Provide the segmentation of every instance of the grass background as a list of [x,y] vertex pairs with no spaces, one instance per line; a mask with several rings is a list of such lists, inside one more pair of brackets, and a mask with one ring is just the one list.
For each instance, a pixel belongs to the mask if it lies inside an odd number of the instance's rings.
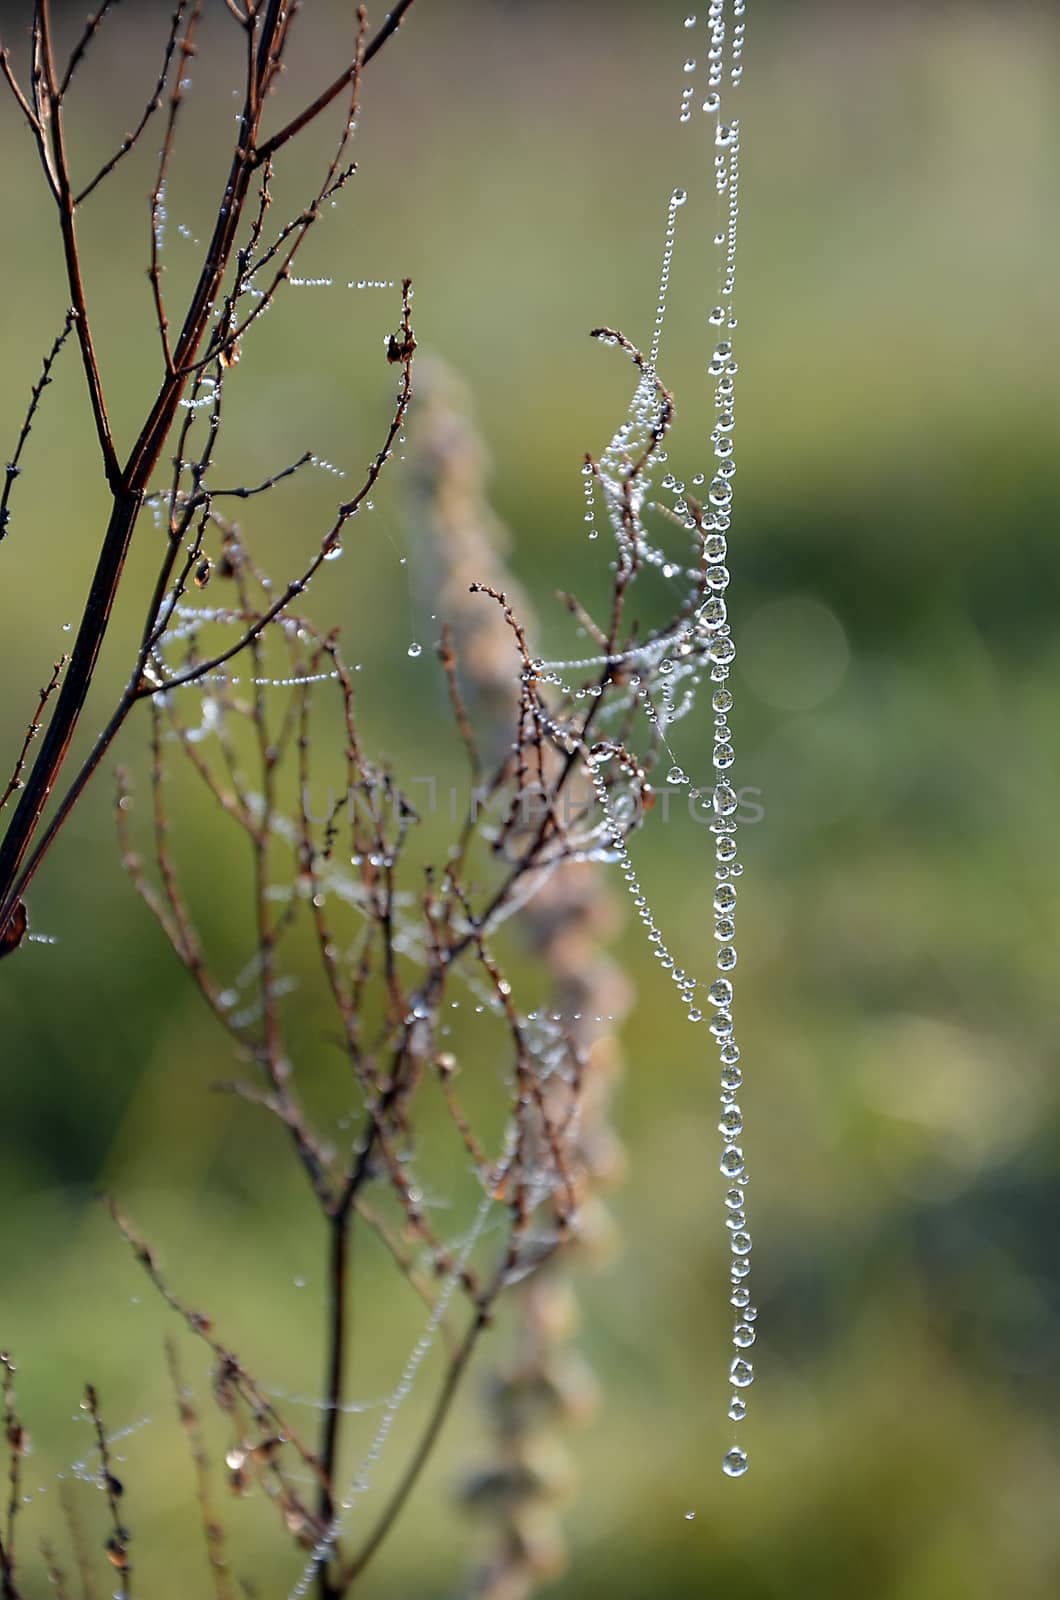
[[[713,1065],[631,928],[620,945],[638,986],[619,1121],[632,1156],[629,1183],[615,1199],[622,1252],[582,1284],[584,1349],[607,1401],[577,1442],[584,1482],[567,1520],[573,1558],[556,1596],[684,1600],[737,1588],[744,1600],[867,1593],[891,1600],[1054,1596],[1058,1587],[1057,1222],[1058,671],[1056,626],[1058,120],[1054,78],[1060,29],[1050,7],[826,5],[753,6],[744,87],[737,509],[731,542],[741,782],[762,788],[765,822],[744,832],[740,989],[761,1327],[742,1484],[721,1479],[726,1331]],[[584,335],[601,321],[648,339],[667,194],[687,185],[662,371],[681,400],[686,459],[700,459],[713,266],[706,130],[678,125],[684,4],[422,3],[366,83],[357,180],[302,258],[304,273],[415,279],[418,339],[466,376],[493,462],[491,495],[514,535],[512,565],[536,596],[548,651],[572,645],[551,590],[603,591],[602,555],[581,529],[579,456],[607,438],[628,397],[627,373]],[[26,1523],[55,1509],[56,1474],[88,1451],[79,1388],[94,1378],[114,1425],[152,1418],[121,1447],[143,1593],[200,1594],[204,1574],[189,1518],[191,1479],[163,1374],[163,1318],[91,1196],[106,1184],[146,1227],[179,1284],[258,1370],[293,1390],[316,1390],[321,1241],[273,1129],[207,1091],[229,1068],[226,1051],[119,870],[105,778],[79,811],[33,895],[33,925],[58,939],[0,967],[0,1341],[18,1355],[23,1409],[35,1435]],[[241,482],[311,446],[354,469],[374,452],[392,392],[379,341],[396,319],[390,298],[292,293],[248,352],[227,447]],[[32,438],[4,551],[3,747],[11,748],[58,650],[98,542],[102,500],[76,364],[69,354]],[[313,598],[364,667],[368,735],[409,772],[451,761],[431,656],[409,662],[408,642],[430,639],[430,604],[399,563],[413,536],[396,483]],[[128,439],[157,367],[146,280],[146,151],[85,212],[89,286],[116,428]],[[26,392],[65,309],[55,231],[28,135],[7,103],[0,110],[5,189],[2,438],[14,440]],[[474,1457],[480,1422],[468,1402],[366,1595],[453,1595],[468,1533],[447,1499],[456,1469]],[[68,120],[84,171],[120,137],[153,64],[168,7],[147,3],[114,17],[72,102]],[[218,5],[212,51],[196,64],[181,176],[169,194],[171,292],[195,259],[174,226],[205,227],[232,113],[237,64]],[[695,829],[647,830],[639,849],[655,909],[682,950],[708,946],[707,867]],[[183,837],[205,929],[222,966],[244,950],[243,912],[209,819],[188,818]],[[399,1285],[369,1266],[357,1312],[356,1389],[368,1399],[386,1385],[380,1356],[415,1325]],[[262,508],[255,536],[274,563],[324,523],[335,486],[321,474]],[[328,76],[351,28],[343,7],[306,7],[289,96]],[[260,1509],[233,1505],[269,1594],[286,1592]],[[119,615],[93,707],[104,713],[136,627],[132,609]],[[311,140],[283,173],[278,209],[312,170]],[[4,35],[25,62],[23,7],[4,6]]]

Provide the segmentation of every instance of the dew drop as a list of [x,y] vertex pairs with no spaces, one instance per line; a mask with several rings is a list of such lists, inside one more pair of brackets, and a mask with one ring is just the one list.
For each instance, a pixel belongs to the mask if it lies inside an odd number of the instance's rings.
[[719,914],[727,912],[735,905],[737,897],[735,889],[727,883],[717,885],[714,898],[714,907]]
[[420,657],[422,653],[422,645],[417,642],[413,642],[408,646],[407,655],[412,659],[416,659]]
[[745,1166],[742,1148],[735,1146],[724,1149],[720,1162],[720,1168],[723,1174],[731,1178],[739,1177],[743,1173]]

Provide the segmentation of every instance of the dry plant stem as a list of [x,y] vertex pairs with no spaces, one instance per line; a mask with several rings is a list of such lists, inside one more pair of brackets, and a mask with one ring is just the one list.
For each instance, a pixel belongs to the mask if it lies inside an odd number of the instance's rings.
[[[297,1441],[238,1358],[213,1336],[209,1320],[173,1295],[149,1247],[119,1218],[124,1233],[164,1299],[216,1357],[215,1394],[223,1410],[250,1423],[231,1451],[239,1491],[259,1472],[290,1533],[312,1556],[320,1600],[338,1600],[361,1575],[400,1516],[434,1446],[497,1295],[537,1270],[569,1229],[583,1195],[581,1096],[585,1077],[577,1033],[520,1011],[498,962],[492,935],[561,864],[592,859],[619,829],[588,821],[576,787],[605,697],[639,635],[624,620],[627,591],[642,559],[638,484],[673,415],[661,386],[649,443],[603,484],[620,530],[608,627],[590,630],[605,657],[582,690],[565,688],[554,704],[532,658],[516,592],[461,571],[460,598],[471,631],[484,614],[498,641],[479,688],[488,695],[503,683],[507,708],[485,781],[477,736],[459,682],[461,639],[443,638],[442,656],[457,728],[467,750],[476,800],[489,797],[499,814],[460,828],[455,852],[409,881],[403,851],[417,818],[386,767],[369,761],[358,738],[351,678],[333,638],[287,608],[340,537],[388,458],[411,395],[410,287],[404,283],[400,330],[388,340],[388,358],[402,370],[391,430],[359,493],[341,506],[302,579],[279,590],[257,569],[236,528],[217,514],[206,476],[223,401],[225,363],[217,357],[211,377],[199,360],[188,384],[192,400],[211,385],[213,416],[197,460],[188,421],[178,432],[180,463],[168,488],[169,548],[141,659],[151,678],[136,693],[154,697],[151,777],[154,869],[150,885],[125,833],[129,795],[120,793],[118,815],[126,864],[176,952],[258,1081],[228,1087],[280,1119],[309,1181],[326,1232],[324,1374],[319,1448]],[[439,1278],[453,1274],[439,1307],[459,1283],[471,1303],[471,1319],[452,1347],[428,1423],[355,1558],[342,1551],[341,1468],[357,1211],[383,1240],[407,1281],[415,1286],[415,1262],[397,1246],[396,1230]],[[185,756],[251,854],[251,959],[229,987],[208,972],[171,849],[164,785],[169,750]],[[360,1132],[331,1142],[312,1127],[294,1090],[294,1049],[285,1009],[287,940],[297,920],[313,943],[338,1024],[329,1040],[342,1050]],[[463,1170],[508,1217],[501,1260],[484,1272],[468,1253],[455,1256],[433,1233],[420,1161],[425,1125],[417,1092],[438,1080]],[[499,1157],[491,1161],[449,1079],[456,1058],[439,1046],[442,1010],[456,977],[506,1030],[498,1077],[507,1120]],[[335,782],[336,722],[312,738],[313,683],[326,678],[340,695],[345,735],[345,797],[314,818],[307,799],[317,775]],[[286,236],[260,247],[269,180],[265,161],[257,216],[209,347],[224,352],[238,332],[238,288],[255,260],[288,259]],[[231,605],[180,605],[209,533],[221,535],[216,582],[231,585]],[[592,748],[608,752],[606,785],[643,797],[646,771],[613,737]],[[683,656],[703,649],[677,618],[656,635],[661,650],[679,636]],[[182,717],[176,688],[202,684],[202,723]],[[397,1230],[363,1204],[372,1183],[398,1215]],[[288,1463],[310,1471],[312,1510],[299,1498]],[[253,676],[230,678],[225,665],[241,649]],[[236,645],[217,649],[215,627],[234,630]],[[543,814],[526,817],[525,800],[542,800]],[[617,340],[642,371],[643,359],[627,341]],[[564,796],[574,788],[574,819],[565,816]],[[644,692],[655,686],[649,654]]]
[[[179,1315],[191,1332],[208,1346],[218,1363],[218,1381],[237,1393],[251,1412],[256,1423],[269,1426],[271,1438],[291,1446],[316,1482],[324,1482],[319,1459],[281,1415],[237,1356],[215,1337],[209,1317],[185,1304],[170,1288],[150,1247],[126,1219],[111,1199],[107,1203],[114,1221],[165,1302]],[[276,1462],[270,1461],[270,1468],[283,1484]],[[313,1519],[306,1513],[307,1522],[312,1524]]]
[[65,1573],[58,1563],[55,1551],[47,1539],[42,1539],[40,1543],[40,1550],[55,1600],[66,1600],[69,1594]]
[[[56,203],[71,306],[105,476],[112,496],[111,512],[85,602],[69,666],[51,718],[0,849],[0,936],[10,923],[35,872],[133,706],[152,689],[142,679],[148,652],[144,651],[100,737],[71,786],[52,824],[34,849],[46,806],[66,761],[94,675],[122,577],[130,542],[147,489],[170,435],[189,374],[194,370],[232,258],[254,172],[283,144],[315,119],[346,86],[356,94],[361,68],[393,35],[412,2],[398,6],[372,40],[364,44],[364,11],[359,12],[359,41],[354,61],[344,77],[267,144],[260,137],[264,109],[297,8],[270,2],[249,9],[245,19],[233,5],[247,39],[247,69],[240,131],[214,228],[175,346],[170,349],[167,320],[155,276],[156,318],[166,357],[163,381],[124,467],[112,436],[87,305],[76,224],[77,203],[113,170],[130,141],[79,196],[72,182],[64,125],[64,95],[103,13],[89,23],[62,79],[55,65],[49,0],[36,0],[33,19],[33,58],[29,96],[19,86],[6,50],[0,50],[0,68],[31,129],[46,180]],[[165,81],[175,55],[186,59],[199,9],[180,2],[168,40],[160,85]],[[163,159],[170,148],[180,90],[174,91]],[[320,208],[307,212],[281,273]],[[157,88],[132,141],[138,138],[161,95]],[[231,349],[230,330],[225,327],[218,356]]]
[[14,1364],[6,1352],[0,1352],[0,1365],[2,1372],[3,1417],[5,1440],[8,1457],[8,1492],[3,1535],[0,1539],[0,1594],[4,1600],[20,1600],[20,1593],[15,1582],[15,1521],[20,1504],[21,1460],[25,1446],[23,1430],[15,1408]]
[[22,455],[32,427],[44,390],[52,381],[51,372],[57,358],[74,327],[75,317],[73,311],[68,311],[63,328],[44,359],[40,377],[32,389],[30,401],[11,460],[6,464],[3,488],[0,492],[0,542],[7,536],[10,518],[9,502],[14,482],[20,476]]
[[77,1570],[81,1600],[96,1600],[96,1590],[91,1570],[83,1529],[69,1482],[65,1477],[59,1485],[60,1502]]
[[130,1564],[128,1554],[129,1533],[122,1523],[119,1502],[124,1492],[123,1486],[112,1470],[107,1437],[100,1411],[97,1392],[91,1384],[86,1386],[83,1405],[90,1415],[94,1427],[100,1462],[101,1483],[110,1515],[112,1530],[106,1546],[108,1558],[118,1574],[120,1600],[128,1600],[132,1593]]
[[[345,1394],[345,1371],[347,1351],[347,1304],[349,1293],[349,1261],[352,1238],[350,1205],[345,1205],[330,1218],[327,1275],[325,1403],[321,1457],[324,1475],[319,1502],[320,1523],[327,1528],[332,1524],[336,1510],[334,1489],[337,1479],[338,1452]],[[341,1592],[341,1586],[333,1587],[325,1564],[321,1564],[320,1583],[321,1600],[328,1600]]]
[[42,725],[43,714],[48,702],[57,688],[61,674],[70,657],[64,654],[53,666],[52,674],[47,684],[40,689],[37,708],[27,728],[23,743],[11,775],[0,797],[0,812],[4,809],[13,794],[22,788],[22,778],[31,745]]
[[175,1343],[167,1338],[166,1353],[177,1402],[179,1419],[187,1440],[196,1478],[196,1493],[206,1549],[216,1600],[235,1600],[235,1591],[227,1553],[224,1529],[213,1503],[208,1462],[201,1434],[200,1424],[190,1391],[185,1384]]

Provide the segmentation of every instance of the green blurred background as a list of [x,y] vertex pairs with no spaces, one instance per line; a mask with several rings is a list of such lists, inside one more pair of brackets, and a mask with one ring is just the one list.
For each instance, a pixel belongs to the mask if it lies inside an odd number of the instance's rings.
[[[1060,1590],[1056,1018],[1060,896],[1057,590],[1059,20],[1050,6],[753,4],[744,85],[736,513],[730,541],[740,782],[762,789],[765,820],[743,833],[739,987],[760,1333],[745,1443],[753,1468],[738,1485],[721,1478],[729,1328],[712,1060],[631,926],[618,943],[637,988],[618,1123],[631,1155],[629,1178],[614,1198],[621,1253],[581,1281],[582,1348],[601,1380],[605,1405],[576,1441],[583,1483],[566,1516],[572,1558],[556,1598],[876,1596],[894,1600],[1054,1596]],[[601,321],[649,339],[667,194],[688,186],[661,370],[683,405],[682,460],[706,461],[705,309],[714,300],[710,156],[704,118],[678,126],[686,4],[424,0],[366,81],[357,179],[301,258],[306,275],[415,279],[418,339],[467,378],[492,460],[491,498],[515,537],[510,563],[535,596],[549,653],[582,653],[551,591],[605,592],[604,554],[583,537],[578,459],[604,443],[629,399],[626,370],[584,335]],[[55,937],[0,967],[0,1341],[19,1357],[21,1406],[37,1443],[27,1469],[27,1529],[45,1526],[61,1470],[89,1453],[79,1389],[96,1380],[113,1426],[152,1419],[121,1444],[142,1594],[203,1593],[190,1475],[160,1354],[165,1318],[92,1197],[105,1184],[145,1227],[179,1285],[256,1369],[294,1391],[317,1389],[322,1247],[311,1208],[268,1123],[207,1091],[232,1069],[223,1041],[120,871],[105,775],[78,812],[32,895],[33,927]],[[380,339],[397,321],[392,294],[291,293],[247,352],[225,458],[246,482],[309,446],[355,471],[375,451],[393,390]],[[4,602],[3,747],[11,750],[58,651],[98,541],[102,500],[77,363],[69,352],[31,440],[0,569]],[[430,603],[401,565],[411,534],[396,474],[354,549],[325,572],[313,605],[361,664],[367,736],[407,772],[446,771],[454,759],[431,655],[409,662],[409,640],[431,641]],[[145,264],[150,161],[135,155],[83,219],[89,286],[117,430],[128,440],[156,369]],[[6,100],[0,109],[4,185],[3,440],[14,440],[29,386],[66,306],[53,222],[28,134]],[[382,1599],[455,1595],[471,1534],[450,1504],[454,1477],[483,1447],[473,1390],[366,1593]],[[175,228],[205,229],[239,66],[220,4],[195,70],[181,166],[168,196],[171,293],[196,254]],[[115,13],[71,102],[67,126],[84,172],[122,135],[153,67],[169,8],[147,3]],[[638,850],[656,915],[690,963],[711,944],[701,837],[679,827],[647,829]],[[248,930],[206,813],[180,839],[206,936],[221,968],[241,963]],[[386,1387],[381,1355],[410,1327],[405,1290],[380,1270],[358,1309],[355,1384],[366,1399]],[[319,473],[249,523],[268,561],[310,545],[334,500],[334,481]],[[350,34],[347,7],[307,4],[286,96],[324,81]],[[271,1595],[287,1591],[263,1511],[236,1506]],[[137,618],[122,610],[92,704],[101,716],[123,671]],[[278,205],[302,192],[323,136],[283,168]],[[0,11],[24,76],[26,7]],[[689,763],[706,728],[682,725]],[[129,730],[123,756],[138,761],[143,728]]]

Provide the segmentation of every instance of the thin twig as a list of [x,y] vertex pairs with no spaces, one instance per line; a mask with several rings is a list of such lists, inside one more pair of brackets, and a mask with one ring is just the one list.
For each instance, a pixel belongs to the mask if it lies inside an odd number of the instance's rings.
[[166,1354],[177,1402],[179,1419],[185,1434],[195,1473],[197,1499],[205,1546],[216,1600],[234,1600],[235,1593],[227,1554],[225,1532],[213,1503],[211,1488],[209,1464],[202,1437],[200,1423],[191,1392],[184,1382],[175,1341],[166,1339]]
[[31,745],[42,725],[44,711],[58,684],[61,674],[69,659],[65,653],[54,665],[50,679],[39,691],[38,705],[27,727],[23,742],[12,772],[0,797],[0,812],[4,809],[12,795],[22,787],[22,778]]
[[0,490],[0,542],[6,537],[10,521],[9,500],[14,482],[21,474],[20,460],[27,440],[44,390],[52,381],[51,374],[52,368],[75,323],[75,313],[68,310],[63,327],[43,361],[41,375],[32,388],[30,400],[13,454],[6,466],[3,486]]
[[97,1448],[100,1459],[100,1476],[111,1519],[111,1532],[106,1545],[108,1559],[118,1573],[119,1593],[123,1600],[128,1600],[132,1593],[131,1580],[131,1565],[128,1552],[130,1535],[122,1520],[119,1502],[124,1494],[124,1486],[113,1472],[108,1442],[99,1407],[98,1393],[92,1384],[86,1386],[83,1405],[90,1415],[95,1429]]

